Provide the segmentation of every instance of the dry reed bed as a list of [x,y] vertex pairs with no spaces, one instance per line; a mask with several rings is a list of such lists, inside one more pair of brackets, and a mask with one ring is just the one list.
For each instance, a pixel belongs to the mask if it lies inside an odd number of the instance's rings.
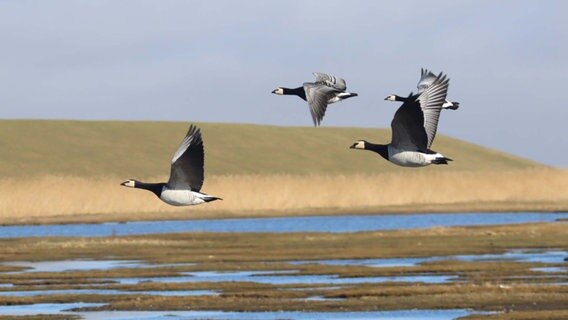
[[[265,215],[321,213],[325,211],[341,213],[390,211],[399,206],[408,211],[428,211],[428,206],[440,207],[444,210],[475,210],[485,203],[489,205],[482,210],[562,210],[568,208],[568,171],[551,169],[529,169],[504,172],[430,171],[411,170],[399,173],[338,175],[228,175],[208,177],[203,191],[222,197],[226,200],[190,208],[175,208],[162,203],[149,192],[124,188],[118,184],[124,179],[114,177],[92,178],[57,176],[43,176],[28,180],[14,179],[0,179],[0,223],[12,223],[60,221],[69,222],[76,220],[88,221],[121,220],[130,219],[195,218],[229,216],[261,216]],[[158,177],[153,181],[164,181],[166,177]]]

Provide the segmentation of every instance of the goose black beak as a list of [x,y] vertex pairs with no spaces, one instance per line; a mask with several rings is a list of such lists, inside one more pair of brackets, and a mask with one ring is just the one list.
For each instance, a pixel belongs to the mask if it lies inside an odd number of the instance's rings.
[[274,90],[270,92],[274,94],[276,93],[276,89],[274,89]]
[[133,180],[132,178],[131,180],[127,180],[123,182],[119,185],[124,186],[128,187],[129,186],[129,182],[130,184]]
[[351,149],[355,149],[357,144],[358,143],[356,143],[352,144],[349,148]]

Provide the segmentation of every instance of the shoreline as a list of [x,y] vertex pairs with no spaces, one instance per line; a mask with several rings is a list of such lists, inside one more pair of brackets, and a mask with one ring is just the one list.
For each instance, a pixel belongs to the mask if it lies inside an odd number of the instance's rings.
[[233,211],[223,210],[203,210],[190,208],[183,211],[178,210],[171,212],[150,212],[102,213],[70,215],[31,216],[25,217],[0,217],[0,226],[37,225],[48,225],[122,223],[133,221],[201,220],[216,219],[278,218],[283,217],[330,216],[343,215],[347,216],[370,215],[401,215],[424,214],[469,213],[477,213],[484,214],[516,212],[555,213],[568,212],[568,203],[562,202],[555,203],[545,202],[512,203],[508,202],[486,202],[484,203],[425,204],[378,206],[351,208],[308,208],[276,210],[237,210]]

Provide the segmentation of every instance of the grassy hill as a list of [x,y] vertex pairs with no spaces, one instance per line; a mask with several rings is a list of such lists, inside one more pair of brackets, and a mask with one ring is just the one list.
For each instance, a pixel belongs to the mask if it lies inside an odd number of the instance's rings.
[[[280,127],[239,124],[198,123],[202,130],[206,151],[207,177],[203,191],[219,196],[225,200],[196,207],[174,207],[157,200],[152,194],[122,187],[118,184],[126,178],[163,182],[168,176],[171,157],[188,129],[189,123],[163,122],[61,121],[4,120],[0,122],[0,195],[0,224],[90,222],[257,216],[355,213],[404,212],[563,210],[568,207],[568,172],[549,168],[530,161],[440,135],[433,148],[456,160],[447,166],[433,166],[417,169],[402,168],[389,163],[374,153],[348,149],[355,140],[362,139],[380,143],[390,142],[390,130],[351,128]],[[424,188],[433,181],[436,187]]]
[[[31,177],[35,175],[111,176],[144,178],[168,175],[170,158],[188,129],[188,123],[168,122],[78,121],[18,120],[2,120],[0,124],[0,145],[3,153],[0,159],[0,175],[4,177]],[[373,153],[353,150],[348,148],[355,140],[364,139],[378,143],[390,142],[390,129],[286,127],[236,124],[197,123],[202,129],[206,152],[206,170],[209,175],[222,174],[254,174],[277,173],[298,174],[317,173],[379,173],[409,170],[392,165]],[[519,169],[540,166],[534,162],[462,141],[439,135],[432,148],[455,160],[443,170],[498,170]],[[421,170],[441,170],[432,166]]]

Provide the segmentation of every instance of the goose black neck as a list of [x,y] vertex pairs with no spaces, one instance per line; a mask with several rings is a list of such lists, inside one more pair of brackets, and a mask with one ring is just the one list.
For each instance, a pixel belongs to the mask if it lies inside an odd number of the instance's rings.
[[306,96],[305,91],[303,87],[299,87],[297,88],[292,88],[294,89],[286,88],[282,88],[283,90],[283,94],[286,95],[296,95],[303,99],[304,100],[306,100]]
[[365,149],[368,150],[375,152],[382,156],[384,159],[389,160],[388,157],[388,145],[376,144],[375,144],[367,142],[365,144]]
[[162,190],[163,186],[165,186],[165,183],[146,183],[137,181],[135,184],[135,188],[138,188],[147,190],[153,192],[156,196],[160,197]]
[[411,96],[407,97],[403,97],[396,95],[394,95],[395,99],[395,101],[404,102],[406,102],[410,97]]

